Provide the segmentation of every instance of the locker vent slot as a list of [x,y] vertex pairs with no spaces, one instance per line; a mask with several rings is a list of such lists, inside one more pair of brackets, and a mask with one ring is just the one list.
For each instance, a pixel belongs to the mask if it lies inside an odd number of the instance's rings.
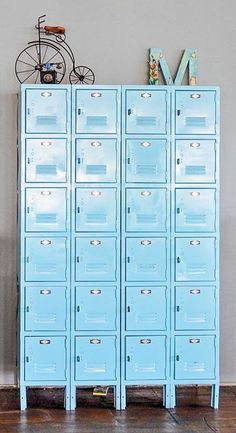
[[154,214],[140,214],[136,215],[136,223],[142,224],[152,224],[157,223],[157,216]]
[[158,315],[155,313],[152,314],[152,315],[149,313],[142,313],[144,314],[140,314],[136,315],[136,316],[135,320],[137,324],[141,323],[150,324],[156,324],[158,320]]
[[137,272],[152,272],[157,271],[157,265],[155,264],[137,264]]
[[108,268],[107,264],[100,263],[102,264],[96,263],[98,264],[87,264],[86,267],[86,272],[91,273],[96,272],[94,273],[99,272],[108,272]]
[[98,213],[94,213],[92,214],[87,214],[86,217],[86,222],[89,223],[96,223],[105,224],[107,221],[107,216],[106,214]]
[[139,175],[153,175],[157,174],[158,170],[156,165],[143,165],[139,164],[137,165],[136,166],[136,174]]
[[48,224],[56,223],[57,221],[57,214],[55,213],[50,213],[52,214],[46,213],[42,213],[40,214],[36,214],[36,223],[43,224],[43,223],[45,224],[50,223]]
[[156,363],[134,363],[134,370],[137,374],[139,372],[148,373],[153,373],[157,371],[157,368]]
[[86,165],[86,174],[91,175],[105,175],[107,172],[107,166],[105,165]]
[[34,372],[37,374],[50,374],[50,373],[54,374],[56,371],[56,365],[55,363],[45,364],[47,363],[41,364],[35,363],[34,366]]
[[204,362],[195,362],[189,363],[191,362],[185,362],[184,365],[184,371],[191,372],[204,372],[206,370],[206,366]]
[[57,315],[55,314],[35,314],[34,317],[34,323],[38,323],[40,324],[45,323],[46,324],[56,323]]
[[205,323],[206,321],[206,314],[204,313],[196,313],[194,314],[185,314],[184,319],[185,322],[188,323]]
[[206,173],[206,167],[203,165],[186,165],[185,170],[185,174],[188,175],[194,175],[192,176],[199,175],[205,175]]
[[37,264],[35,267],[35,269],[36,273],[56,273],[57,271],[57,265],[55,264],[49,264],[46,263],[42,264]]
[[185,125],[188,127],[198,127],[196,128],[206,127],[206,117],[186,117],[185,120]]
[[87,116],[86,121],[87,126],[106,126],[107,124],[107,116]]
[[156,117],[152,116],[136,116],[136,122],[138,126],[155,126],[157,124],[157,120]]
[[91,374],[101,373],[105,373],[106,371],[106,363],[98,363],[95,362],[91,363],[85,363],[84,367],[84,371],[87,373],[93,373]]
[[38,125],[56,125],[57,123],[57,116],[36,116],[36,121]]
[[185,224],[206,224],[207,217],[206,214],[198,214],[188,213],[190,214],[185,214],[184,220]]
[[107,322],[107,314],[104,314],[94,313],[92,314],[86,314],[85,318],[85,322],[91,324],[106,324]]
[[36,173],[39,175],[56,175],[57,173],[57,166],[55,165],[36,165]]
[[198,263],[194,264],[187,265],[187,273],[192,274],[199,274],[203,275],[207,273],[207,268],[206,264],[200,264],[202,263],[196,264]]

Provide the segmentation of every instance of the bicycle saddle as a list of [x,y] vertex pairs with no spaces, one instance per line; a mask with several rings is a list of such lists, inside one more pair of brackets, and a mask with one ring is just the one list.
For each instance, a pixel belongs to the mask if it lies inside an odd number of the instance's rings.
[[45,32],[53,33],[58,34],[65,34],[65,27],[61,26],[47,26],[49,25],[45,26],[44,27]]

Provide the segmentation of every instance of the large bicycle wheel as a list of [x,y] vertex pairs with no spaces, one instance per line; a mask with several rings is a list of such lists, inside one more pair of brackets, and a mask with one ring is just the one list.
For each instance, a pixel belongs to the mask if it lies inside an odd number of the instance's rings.
[[95,80],[95,76],[92,70],[86,66],[77,66],[73,68],[69,75],[69,79],[71,84],[85,84],[90,85],[94,84]]
[[35,43],[28,46],[23,50],[21,52],[18,56],[15,63],[15,70],[16,76],[20,83],[36,84],[41,82],[41,76],[40,72],[47,71],[56,71],[56,83],[60,83],[64,77],[66,70],[66,63],[64,58],[60,50],[56,47],[48,44],[44,42],[41,42],[41,63],[39,56],[39,43]]

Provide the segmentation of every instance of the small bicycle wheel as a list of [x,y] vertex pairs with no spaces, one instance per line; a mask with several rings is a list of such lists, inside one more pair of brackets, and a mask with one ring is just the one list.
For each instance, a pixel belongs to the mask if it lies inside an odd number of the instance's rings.
[[60,83],[64,77],[66,70],[66,63],[64,58],[61,52],[58,48],[48,44],[42,41],[40,45],[41,51],[41,60],[40,58],[39,43],[35,43],[28,46],[23,50],[21,51],[16,60],[15,65],[15,71],[17,79],[21,83],[27,83],[34,84],[41,83],[41,76],[40,72],[52,70],[56,72],[56,83]]
[[92,70],[86,66],[77,66],[73,68],[69,75],[69,79],[71,84],[85,84],[90,85],[94,84],[95,80],[95,76]]

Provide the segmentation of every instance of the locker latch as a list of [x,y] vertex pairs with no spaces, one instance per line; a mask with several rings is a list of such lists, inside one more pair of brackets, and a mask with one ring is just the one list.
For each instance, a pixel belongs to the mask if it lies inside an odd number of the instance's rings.
[[130,116],[133,112],[133,110],[129,108],[128,111],[128,115]]
[[142,344],[150,344],[151,343],[151,339],[141,339],[140,342]]
[[101,339],[91,339],[90,342],[90,344],[101,344]]
[[189,342],[189,343],[193,344],[197,344],[200,343],[200,339],[196,338],[192,338],[194,339],[190,339]]
[[180,116],[181,110],[178,109],[177,112],[177,116]]

